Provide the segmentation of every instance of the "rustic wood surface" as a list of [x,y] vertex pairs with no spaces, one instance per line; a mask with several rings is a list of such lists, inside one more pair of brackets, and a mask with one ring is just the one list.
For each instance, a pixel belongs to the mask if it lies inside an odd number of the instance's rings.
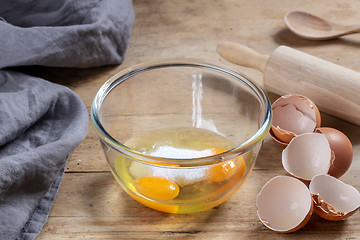
[[[38,239],[207,239],[360,239],[360,215],[359,211],[343,222],[331,222],[321,219],[314,213],[308,224],[302,230],[289,234],[281,234],[273,232],[260,223],[257,217],[255,201],[257,195],[264,183],[274,176],[286,174],[281,164],[281,152],[283,147],[275,143],[268,135],[265,139],[253,172],[245,184],[230,200],[216,208],[200,213],[185,215],[172,215],[155,211],[141,205],[129,197],[118,185],[111,174],[92,126],[90,123],[87,137],[72,154],[67,164],[66,171],[59,192],[46,223]],[[261,84],[263,76],[260,71],[234,65],[220,58],[215,51],[217,44],[224,41],[230,41],[244,44],[261,53],[270,54],[278,45],[286,45],[360,72],[360,34],[343,37],[339,39],[319,42],[301,39],[286,29],[283,18],[286,12],[294,10],[308,11],[314,14],[346,24],[355,24],[360,22],[360,1],[354,0],[306,0],[302,1],[272,0],[267,1],[259,0],[224,0],[220,1],[212,0],[133,0],[136,16],[125,61],[120,66],[109,66],[91,69],[67,69],[37,68],[31,71],[50,80],[68,86],[80,95],[89,110],[93,98],[100,86],[110,77],[122,69],[141,62],[170,57],[186,57],[201,58],[228,65],[237,69]],[[354,125],[322,113],[323,126],[335,127],[349,136],[354,148],[354,157],[352,167],[341,179],[360,190],[360,127]],[[269,93],[272,102],[279,96]]]

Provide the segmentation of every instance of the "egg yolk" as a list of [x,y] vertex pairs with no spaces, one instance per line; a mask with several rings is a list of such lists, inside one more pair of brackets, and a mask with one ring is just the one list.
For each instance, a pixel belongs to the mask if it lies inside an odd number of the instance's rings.
[[[213,166],[208,169],[207,174],[208,180],[214,182],[218,182],[223,181],[229,178],[237,171],[237,167],[234,160],[230,160],[223,163],[219,164]],[[211,149],[214,155],[217,154],[224,152],[226,150],[221,149],[217,149],[213,148],[215,149]]]
[[142,177],[136,180],[135,183],[135,187],[138,192],[144,196],[154,200],[164,201],[168,201],[173,199],[177,197],[179,193],[179,186],[174,182],[165,178],[161,177],[152,177],[148,176],[150,177]]
[[179,205],[167,204],[162,203],[158,202],[151,201],[147,199],[140,197],[130,192],[130,195],[137,201],[146,206],[155,210],[156,210],[169,213],[177,213],[179,210]]
[[210,167],[207,174],[208,176],[208,180],[209,180],[213,182],[218,182],[223,181],[229,178],[236,172],[236,167],[237,169],[235,162],[232,160],[226,162]]

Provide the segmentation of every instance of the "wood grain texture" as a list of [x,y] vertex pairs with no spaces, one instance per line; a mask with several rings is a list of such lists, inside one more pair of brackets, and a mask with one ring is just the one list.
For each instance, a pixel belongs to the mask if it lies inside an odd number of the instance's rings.
[[[120,66],[109,66],[91,69],[59,69],[36,67],[24,70],[71,88],[82,98],[88,109],[98,89],[106,80],[117,72],[137,63],[169,57],[186,57],[201,58],[227,65],[240,71],[262,85],[263,75],[257,70],[238,66],[224,60],[215,52],[217,44],[224,41],[237,42],[248,46],[263,54],[269,54],[280,45],[286,45],[354,70],[360,72],[360,59],[359,55],[360,39],[358,34],[324,42],[314,42],[297,37],[286,28],[283,19],[286,12],[294,10],[303,10],[342,23],[354,24],[360,21],[360,1],[354,0],[344,1],[340,0],[296,1],[276,0],[264,1],[228,0],[218,1],[196,0],[133,0],[136,17],[125,61]],[[315,213],[304,228],[292,234],[279,234],[267,229],[257,218],[255,201],[258,193],[264,183],[274,176],[286,174],[281,165],[281,152],[283,147],[275,143],[268,135],[265,139],[253,172],[245,184],[228,202],[208,211],[187,215],[172,215],[158,212],[145,207],[130,198],[118,185],[109,171],[98,140],[90,123],[87,137],[72,154],[69,160],[61,186],[47,222],[37,239],[187,239],[360,239],[360,212],[356,213],[347,220],[340,222],[331,222],[320,219]],[[322,113],[323,126],[334,127],[344,132],[350,139],[354,148],[354,157],[352,167],[341,179],[360,190],[360,127]],[[278,96],[268,92],[270,100],[274,101]]]

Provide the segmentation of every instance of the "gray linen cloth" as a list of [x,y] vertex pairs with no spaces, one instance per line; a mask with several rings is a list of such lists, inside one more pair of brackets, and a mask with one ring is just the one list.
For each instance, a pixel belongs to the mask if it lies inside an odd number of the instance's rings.
[[80,97],[66,87],[32,76],[19,72],[17,66],[40,65],[44,66],[84,68],[109,64],[119,64],[123,61],[134,18],[133,6],[131,0],[0,0],[0,239],[35,239],[46,221],[59,187],[67,159],[76,146],[84,139],[88,126],[88,113]]

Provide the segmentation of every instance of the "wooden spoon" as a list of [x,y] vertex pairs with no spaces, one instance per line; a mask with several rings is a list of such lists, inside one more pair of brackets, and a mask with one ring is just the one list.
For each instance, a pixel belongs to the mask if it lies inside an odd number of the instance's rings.
[[306,39],[315,40],[324,40],[331,39],[350,34],[360,33],[360,25],[346,26],[333,23],[321,18],[305,12],[297,11],[293,11],[295,12],[290,12],[286,14],[284,18],[285,22],[289,29],[297,35]]

